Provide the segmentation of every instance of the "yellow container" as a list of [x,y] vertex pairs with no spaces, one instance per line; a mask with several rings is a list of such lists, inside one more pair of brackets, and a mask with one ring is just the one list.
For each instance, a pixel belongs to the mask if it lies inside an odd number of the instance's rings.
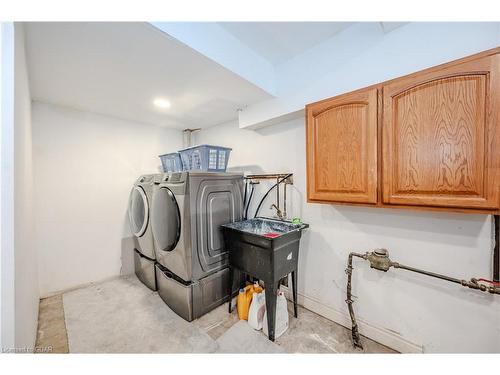
[[263,289],[258,283],[259,282],[255,282],[253,285],[253,293],[260,293],[264,290]]
[[244,289],[240,289],[237,299],[237,310],[238,316],[240,320],[248,320],[248,314],[250,306],[252,301],[253,293],[259,293],[264,290],[256,283],[253,285],[247,285]]

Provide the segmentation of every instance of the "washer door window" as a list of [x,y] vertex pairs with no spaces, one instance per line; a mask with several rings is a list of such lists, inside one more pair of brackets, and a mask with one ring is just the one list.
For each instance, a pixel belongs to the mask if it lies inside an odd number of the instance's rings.
[[131,228],[133,235],[137,237],[141,237],[144,233],[147,227],[149,215],[149,207],[146,195],[142,187],[135,186],[132,191],[129,204],[129,216]]
[[179,240],[180,236],[181,222],[179,208],[174,195],[170,189],[166,187],[162,187],[155,193],[154,204],[154,208],[152,211],[152,228],[157,247],[163,251],[172,251],[176,246]]

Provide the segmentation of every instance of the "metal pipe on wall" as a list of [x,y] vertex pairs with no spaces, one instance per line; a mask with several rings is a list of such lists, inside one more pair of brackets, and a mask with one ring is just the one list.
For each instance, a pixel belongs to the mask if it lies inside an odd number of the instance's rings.
[[287,218],[287,182],[285,179],[284,183],[283,188],[284,186],[283,197],[283,216],[286,220]]
[[370,267],[380,271],[386,272],[392,267],[406,270],[461,285],[468,288],[500,295],[500,287],[494,283],[488,286],[479,282],[485,279],[480,279],[472,278],[468,281],[464,279],[459,279],[448,276],[400,264],[390,260],[388,251],[385,249],[377,249],[373,251],[363,254],[351,252],[348,257],[348,262],[346,270],[348,277],[346,290],[347,298],[345,302],[347,303],[352,325],[351,332],[354,347],[363,348],[360,341],[360,337],[353,307],[352,292],[352,277],[353,267],[352,265],[353,257],[357,257],[369,261]]
[[493,281],[498,282],[500,281],[500,215],[493,215],[494,223],[494,240],[495,242],[494,246],[493,259]]
[[200,128],[190,129],[188,128],[183,130],[183,143],[185,148],[188,148],[193,146],[194,144],[192,134],[193,136],[193,133],[198,131],[202,129]]
[[363,348],[361,344],[360,339],[358,328],[352,304],[353,304],[352,295],[352,272],[353,268],[352,265],[352,261],[353,257],[359,257],[366,260],[366,255],[357,253],[351,252],[348,258],[348,263],[347,267],[345,271],[348,276],[347,287],[347,299],[344,301],[347,303],[352,325],[351,331],[353,346],[356,347]]
[[253,217],[257,217],[260,211],[260,209],[265,200],[270,193],[275,187],[279,189],[279,185],[284,182],[289,182],[287,183],[293,184],[293,180],[290,180],[294,173],[290,173],[286,174],[267,174],[261,175],[248,175],[243,178],[253,180],[259,181],[257,180],[270,179],[277,179],[277,182],[270,188],[268,190],[264,195],[258,205],[255,213]]

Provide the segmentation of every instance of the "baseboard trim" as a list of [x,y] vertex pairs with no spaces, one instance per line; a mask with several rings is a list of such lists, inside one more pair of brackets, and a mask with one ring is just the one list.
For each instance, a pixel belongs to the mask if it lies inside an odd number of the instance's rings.
[[52,297],[56,295],[62,294],[83,288],[93,285],[98,284],[116,279],[117,279],[123,276],[128,276],[126,275],[115,275],[113,276],[112,276],[95,281],[79,284],[75,286],[68,288],[52,292],[49,292],[44,294],[40,296],[40,300],[41,299]]
[[[407,340],[397,333],[382,327],[377,326],[357,318],[360,334],[397,351],[401,353],[424,353],[423,345],[419,345]],[[298,304],[309,310],[314,312],[349,329],[351,328],[351,321],[349,315],[334,308],[326,305],[322,302],[316,299],[298,293]],[[280,286],[287,298],[291,300],[291,291],[286,286]]]

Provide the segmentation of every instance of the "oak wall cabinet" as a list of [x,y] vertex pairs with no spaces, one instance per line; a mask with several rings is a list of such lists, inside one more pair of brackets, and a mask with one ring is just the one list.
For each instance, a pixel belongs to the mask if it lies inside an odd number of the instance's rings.
[[343,95],[309,107],[307,118],[308,126],[307,130],[310,161],[309,166],[308,183],[310,187],[309,194],[310,199],[327,201],[350,202],[377,204],[377,155],[378,151],[377,132],[377,89],[373,88]]
[[456,61],[306,106],[306,117],[308,200],[314,202],[369,205],[374,206],[417,208],[492,213],[500,213],[500,47]]

